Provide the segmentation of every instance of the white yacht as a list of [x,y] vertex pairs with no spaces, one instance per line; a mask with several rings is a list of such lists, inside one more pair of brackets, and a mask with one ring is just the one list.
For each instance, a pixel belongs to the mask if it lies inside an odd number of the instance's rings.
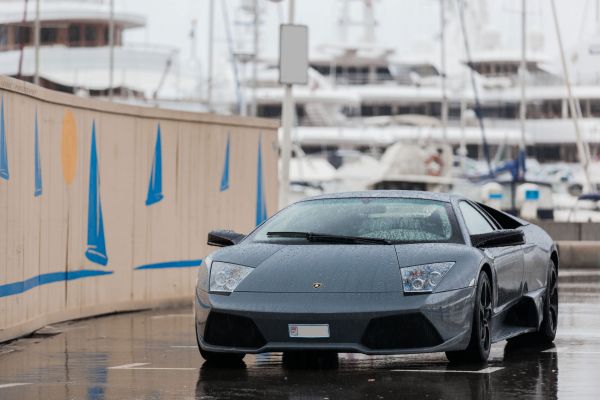
[[[379,46],[375,40],[375,2],[364,0],[340,0],[340,40],[334,43],[325,43],[310,54],[309,85],[294,87],[297,122],[293,138],[308,151],[331,147],[363,147],[367,145],[385,147],[399,140],[412,140],[425,136],[450,142],[455,146],[464,144],[469,157],[478,158],[481,154],[482,134],[475,114],[476,90],[485,124],[486,138],[494,153],[501,146],[518,144],[521,139],[519,124],[519,108],[521,100],[519,81],[520,50],[507,48],[503,43],[501,33],[494,29],[484,1],[466,1],[465,22],[471,48],[471,59],[466,58],[459,15],[455,8],[449,8],[446,19],[447,55],[446,77],[449,120],[445,135],[440,123],[443,97],[438,49],[434,46],[434,51],[401,55],[392,48]],[[528,154],[542,161],[576,161],[577,157],[574,132],[568,107],[567,94],[558,60],[545,56],[544,35],[532,28],[528,33],[526,88],[527,116],[526,135]],[[578,101],[584,138],[591,145],[594,155],[600,139],[600,73],[597,68],[600,63],[600,23],[594,33],[581,39],[577,48],[570,50],[569,65],[574,96]],[[240,82],[245,91],[245,97],[257,96],[258,116],[280,118],[283,89],[277,82],[277,60],[264,60],[256,83],[248,79]],[[362,41],[345,41],[345,31],[358,28],[363,30]],[[362,8],[361,22],[346,20],[349,8]],[[475,88],[471,83],[470,73],[474,73]]]
[[[47,88],[90,97],[107,97],[110,89],[109,70],[109,29],[110,13],[108,1],[94,0],[42,0],[40,4],[41,43],[40,50],[40,84]],[[200,69],[180,60],[178,48],[159,45],[124,43],[123,36],[127,30],[145,27],[145,17],[118,9],[119,2],[115,2],[117,7],[114,13],[114,74],[112,86],[115,101],[198,110],[206,109],[200,100]],[[11,0],[0,0],[0,74],[16,77],[29,81],[33,80],[35,65],[34,33],[35,1]]]
[[[486,0],[467,0],[462,17],[456,7],[448,7],[445,20],[446,44],[446,74],[442,77],[439,44],[408,54],[398,54],[395,49],[378,45],[376,39],[376,2],[365,0],[339,0],[339,39],[333,43],[324,43],[309,55],[309,84],[295,87],[296,121],[292,139],[306,154],[323,153],[337,164],[340,180],[345,180],[348,187],[357,188],[348,171],[368,171],[373,178],[365,183],[364,175],[356,178],[365,187],[411,187],[407,183],[419,181],[415,188],[447,188],[453,185],[447,178],[482,174],[488,171],[487,162],[481,162],[484,152],[483,141],[487,143],[492,166],[497,167],[503,159],[515,158],[522,139],[519,116],[521,100],[519,69],[522,60],[520,50],[505,45],[500,31],[494,28],[493,19],[489,14]],[[534,26],[528,30],[525,80],[526,118],[525,139],[530,166],[526,178],[540,183],[581,185],[577,172],[578,155],[575,132],[570,116],[567,93],[559,60],[547,56],[543,35]],[[588,145],[593,161],[597,157],[600,141],[600,74],[597,68],[600,63],[600,20],[594,31],[582,36],[577,47],[569,50],[568,64],[584,142]],[[262,60],[258,80],[240,79],[244,98],[256,97],[258,116],[281,118],[283,88],[278,84],[277,60]],[[397,157],[385,156],[397,141],[410,150],[401,152],[404,156],[413,154],[413,161],[426,164],[416,169],[426,171],[415,175],[412,167],[402,171]],[[442,124],[443,82],[447,87],[448,123]],[[567,169],[558,180],[547,164],[559,162]],[[392,185],[383,171],[394,171],[396,182],[402,174],[408,181]],[[349,29],[360,29],[362,40],[348,40]],[[483,117],[484,131],[478,119],[477,102]],[[469,58],[465,50],[465,35],[470,47]],[[351,162],[352,168],[343,169],[345,159]],[[332,182],[331,170],[322,172]],[[293,181],[303,181],[302,176],[292,176]],[[381,162],[378,168],[373,165],[373,158]],[[339,184],[331,185],[336,191],[344,186]],[[348,17],[362,15],[359,21]],[[571,204],[575,199],[571,196],[566,203]],[[517,13],[514,21],[521,21]],[[600,176],[591,178],[600,182]]]

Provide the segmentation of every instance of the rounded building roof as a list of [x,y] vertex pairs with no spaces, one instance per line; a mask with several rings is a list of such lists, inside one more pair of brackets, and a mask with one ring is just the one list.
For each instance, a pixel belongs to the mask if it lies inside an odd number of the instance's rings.
[[[109,17],[109,3],[106,1],[94,0],[44,0],[40,5],[40,21],[64,22],[68,21],[87,22],[104,22],[108,23]],[[0,0],[0,8],[2,11],[0,14],[0,24],[22,23],[24,11],[24,2],[21,0]],[[116,7],[114,14],[114,18],[115,24],[119,25],[126,29],[133,28],[142,27],[146,25],[146,19],[142,16],[121,11]],[[35,16],[35,1],[29,1],[28,4],[26,22],[33,23]]]

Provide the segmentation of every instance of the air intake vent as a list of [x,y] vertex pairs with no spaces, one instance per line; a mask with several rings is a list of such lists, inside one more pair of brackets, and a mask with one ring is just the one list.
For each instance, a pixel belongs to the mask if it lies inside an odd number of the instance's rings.
[[211,312],[207,320],[204,339],[207,343],[212,345],[255,349],[264,346],[266,342],[253,321],[249,318],[228,314],[215,312]]
[[371,349],[404,349],[428,347],[432,347],[441,344],[443,341],[439,334],[427,318],[420,314],[406,314],[375,318],[370,321],[362,337],[362,344]]

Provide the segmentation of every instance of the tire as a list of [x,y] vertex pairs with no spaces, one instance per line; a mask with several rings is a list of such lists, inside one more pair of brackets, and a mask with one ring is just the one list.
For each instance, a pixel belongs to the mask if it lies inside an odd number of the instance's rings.
[[550,260],[546,293],[544,301],[543,316],[542,322],[537,332],[528,333],[508,340],[508,341],[533,346],[549,346],[554,340],[557,332],[558,314],[558,296],[559,292],[558,283],[558,269],[553,260]]
[[220,366],[237,365],[241,364],[244,357],[245,357],[245,353],[228,353],[214,352],[203,350],[200,344],[198,336],[197,327],[195,322],[195,326],[196,338],[198,347],[200,354],[204,359],[207,363]]
[[466,349],[461,351],[450,351],[446,352],[446,356],[451,363],[484,363],[488,360],[491,347],[491,328],[492,306],[492,287],[488,274],[482,271],[479,275],[476,292],[470,341]]

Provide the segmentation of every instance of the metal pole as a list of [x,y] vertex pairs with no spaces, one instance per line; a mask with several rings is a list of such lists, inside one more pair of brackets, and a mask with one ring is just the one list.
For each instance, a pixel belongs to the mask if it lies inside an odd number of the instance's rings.
[[212,111],[212,97],[213,75],[213,48],[214,26],[214,0],[210,0],[209,5],[208,37],[208,64],[207,73],[208,77],[207,84],[207,107],[209,111]]
[[521,137],[520,150],[525,150],[526,148],[525,128],[526,120],[526,75],[527,71],[526,56],[526,0],[522,0],[522,20],[521,57],[520,68],[519,70],[521,99],[520,104],[520,121]]
[[251,113],[252,117],[257,115],[257,103],[256,92],[257,72],[258,52],[259,42],[259,9],[258,0],[254,0],[253,4],[254,8],[254,19],[253,42],[253,50],[254,54],[252,62],[252,92]]
[[589,174],[589,159],[583,142],[578,119],[578,113],[573,96],[572,91],[569,74],[564,52],[561,34],[555,4],[555,0],[551,0],[551,5],[555,28],[559,47],[562,69],[568,96],[568,102],[571,114],[572,121],[574,125],[580,162],[584,173],[586,187],[583,190],[592,190],[591,180]]
[[440,13],[441,35],[441,51],[440,55],[441,59],[441,72],[440,70],[441,78],[442,100],[441,106],[442,132],[442,138],[446,141],[447,137],[448,111],[448,104],[446,78],[446,54],[445,31],[445,24],[446,26],[445,16],[446,0],[440,0]]
[[[293,118],[294,102],[291,84],[285,84],[285,89],[282,113],[282,120],[283,134],[281,146],[281,173],[280,184],[279,203],[280,209],[288,205],[289,178],[289,174],[291,155],[291,134]],[[288,24],[293,24],[294,20],[294,0],[289,0],[288,7]]]
[[521,177],[521,156],[525,161],[526,155],[525,126],[526,122],[526,103],[525,82],[527,69],[526,58],[526,0],[521,0],[521,57],[519,69],[520,93],[520,127],[521,135],[518,153],[516,159],[516,173],[513,174],[513,178],[511,181],[511,210],[516,213],[516,180],[525,179],[525,167],[523,164],[523,171]]
[[467,60],[470,71],[471,84],[474,96],[475,104],[475,111],[477,119],[479,123],[482,139],[482,145],[484,154],[488,168],[489,174],[490,176],[494,176],[494,171],[492,167],[486,135],[482,109],[479,96],[477,82],[476,84],[474,68],[473,69],[472,60],[464,13],[465,5],[465,0],[458,0],[459,13],[459,17],[462,33]]
[[596,0],[596,27],[597,33],[599,33],[600,35],[600,0]]
[[40,54],[40,38],[41,34],[40,13],[40,0],[36,0],[35,18],[34,27],[34,43],[35,49],[34,82],[35,86],[40,84],[39,74]]
[[114,100],[113,99],[113,93],[114,71],[114,35],[115,31],[114,22],[114,0],[110,0],[109,23],[109,81],[108,96],[110,101]]

